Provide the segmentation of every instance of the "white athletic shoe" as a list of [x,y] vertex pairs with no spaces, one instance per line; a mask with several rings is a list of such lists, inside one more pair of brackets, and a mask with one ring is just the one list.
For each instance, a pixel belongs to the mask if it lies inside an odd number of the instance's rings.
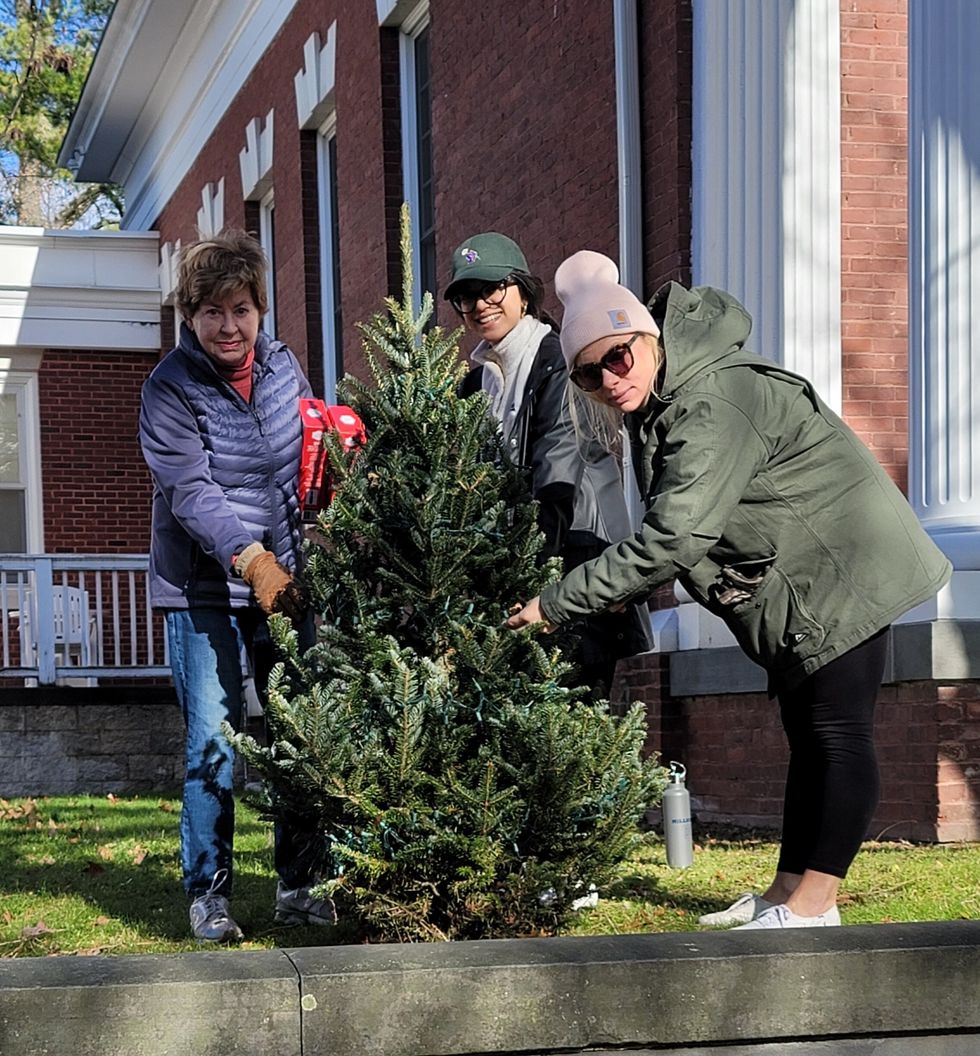
[[763,912],[772,908],[774,904],[769,902],[760,896],[749,892],[741,894],[730,906],[723,910],[703,915],[697,920],[699,924],[709,926],[724,926],[728,927],[744,924],[754,920]]
[[765,911],[753,920],[732,930],[747,930],[781,928],[794,928],[840,926],[841,922],[838,909],[834,906],[819,915],[807,917],[797,915],[785,905],[779,904]]

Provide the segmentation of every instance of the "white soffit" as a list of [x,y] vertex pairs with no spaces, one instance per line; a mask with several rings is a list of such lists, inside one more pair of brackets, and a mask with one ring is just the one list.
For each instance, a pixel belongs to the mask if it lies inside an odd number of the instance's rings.
[[80,181],[112,180],[123,185],[127,201],[122,227],[138,231],[152,225],[295,6],[294,0],[118,0],[62,150],[62,160],[75,168]]
[[0,229],[0,347],[16,347],[127,350],[159,349],[160,295],[158,268],[158,236],[154,233],[68,231],[10,227]]

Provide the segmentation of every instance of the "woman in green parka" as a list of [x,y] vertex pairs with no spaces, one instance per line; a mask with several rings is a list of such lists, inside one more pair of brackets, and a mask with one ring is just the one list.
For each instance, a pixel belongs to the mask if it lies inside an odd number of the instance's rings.
[[696,600],[724,620],[747,655],[767,671],[790,747],[780,856],[774,881],[762,895],[746,894],[725,910],[702,918],[702,923],[758,928],[838,925],[837,890],[867,831],[878,797],[878,768],[872,736],[874,707],[884,668],[888,627],[896,617],[936,593],[949,578],[952,566],[926,535],[904,497],[865,446],[819,398],[809,381],[743,349],[752,321],[737,300],[720,290],[667,284],[646,308],[618,279],[616,264],[601,254],[583,250],[563,262],[555,276],[556,291],[565,308],[560,343],[576,393],[580,429],[615,444],[624,418],[647,511],[640,531],[569,573],[509,617],[512,629],[537,624],[546,629],[645,596],[676,577]]

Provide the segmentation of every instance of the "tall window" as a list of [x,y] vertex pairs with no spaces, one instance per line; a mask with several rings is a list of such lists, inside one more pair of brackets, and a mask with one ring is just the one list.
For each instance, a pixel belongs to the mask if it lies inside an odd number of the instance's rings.
[[342,322],[340,273],[336,128],[335,113],[320,128],[317,141],[318,157],[318,185],[323,365],[324,393],[328,401],[335,398],[337,381],[343,374]]
[[268,308],[262,324],[263,329],[271,336],[275,337],[277,332],[276,307],[276,273],[275,250],[275,210],[274,195],[271,190],[260,202],[259,211],[259,238],[268,260]]
[[430,33],[427,4],[422,4],[401,27],[401,73],[402,129],[405,198],[410,207],[413,221],[413,265],[417,301],[426,289],[435,297],[437,284],[435,246],[434,188],[432,156]]
[[0,371],[0,553],[40,552],[42,545],[40,494],[39,421],[37,402],[37,379],[34,373]]

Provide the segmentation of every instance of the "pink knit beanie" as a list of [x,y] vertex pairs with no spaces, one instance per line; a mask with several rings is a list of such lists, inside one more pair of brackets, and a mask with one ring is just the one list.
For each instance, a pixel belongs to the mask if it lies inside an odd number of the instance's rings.
[[556,292],[564,307],[560,337],[563,355],[570,371],[578,354],[591,343],[606,336],[639,332],[659,336],[660,332],[649,311],[631,291],[620,284],[617,265],[606,255],[583,249],[568,257],[558,268],[555,275]]

